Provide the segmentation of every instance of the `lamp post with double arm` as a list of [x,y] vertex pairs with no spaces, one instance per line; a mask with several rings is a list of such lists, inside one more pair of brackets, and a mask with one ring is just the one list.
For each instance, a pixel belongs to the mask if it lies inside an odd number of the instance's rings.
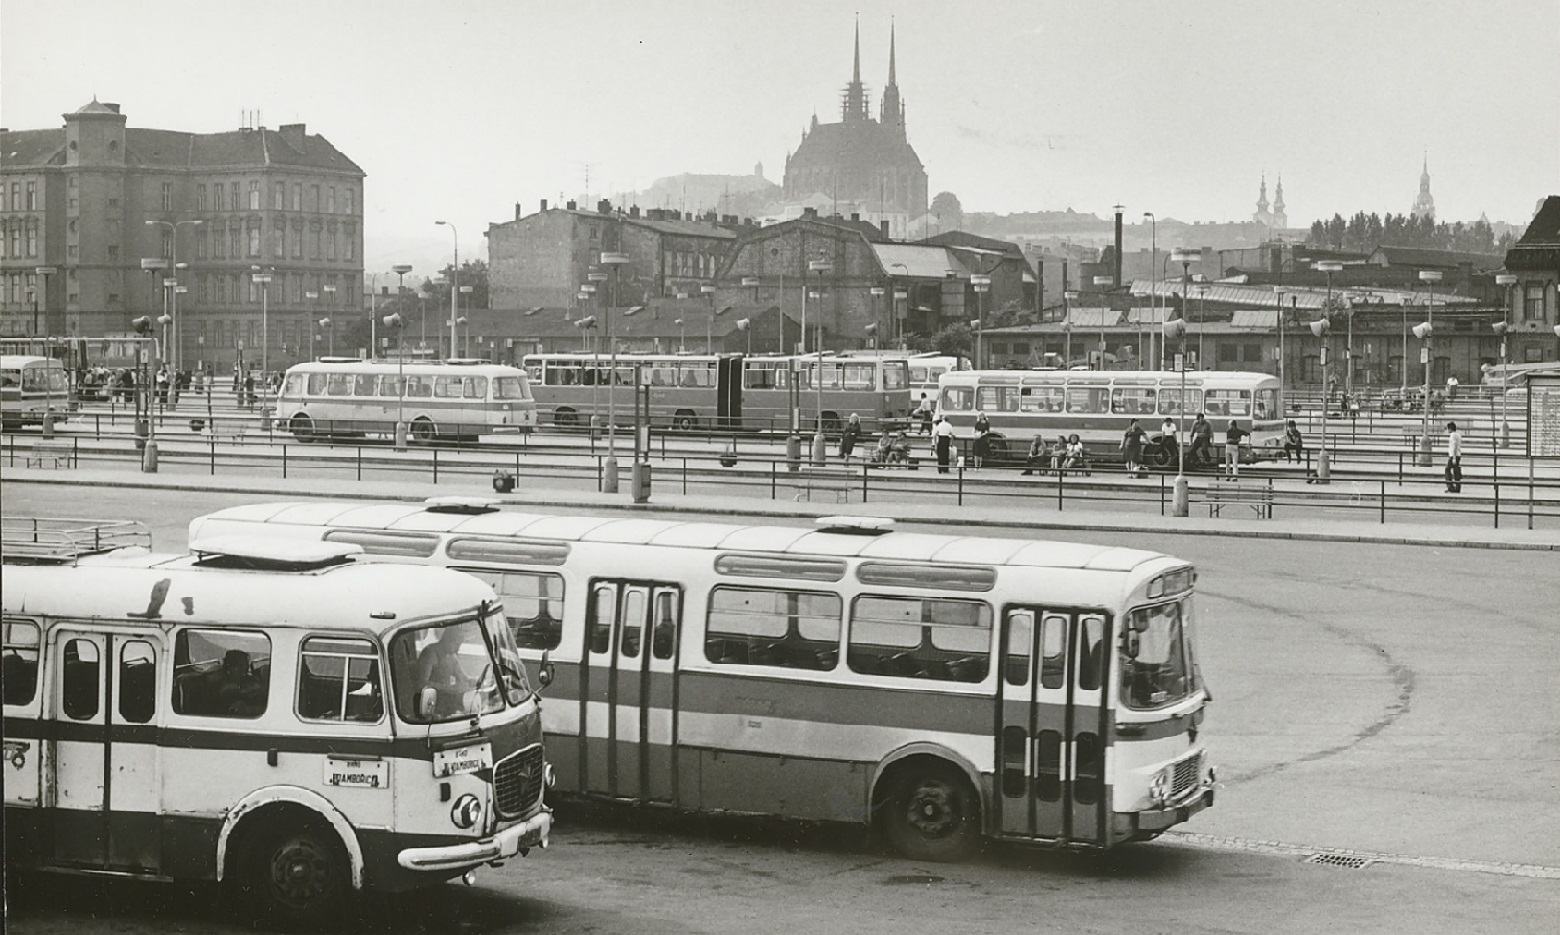
[[[144,222],[146,226],[163,226],[169,231],[169,254],[167,260],[171,268],[175,270],[174,277],[178,275],[178,270],[185,267],[178,262],[178,230],[180,226],[187,225],[194,227],[204,224],[204,219],[191,219],[176,221],[156,219],[148,219]],[[173,333],[173,340],[175,344],[175,352],[173,356],[175,371],[182,368],[183,363],[181,345],[181,330],[175,306],[173,314],[175,319]]]
[[1327,337],[1330,331],[1330,322],[1324,310],[1323,317],[1309,324],[1309,329],[1320,342],[1319,353],[1324,391],[1321,421],[1321,441],[1317,459],[1316,484],[1330,484],[1330,454],[1328,448],[1328,408],[1325,392],[1328,380],[1329,352]]
[[615,441],[616,414],[615,403],[617,380],[617,346],[613,329],[613,311],[618,302],[622,268],[631,262],[630,256],[621,252],[601,252],[599,264],[612,270],[612,287],[611,304],[605,307],[605,335],[609,346],[608,407],[608,452],[603,462],[603,492],[614,494],[618,492],[619,483]]
[[1434,303],[1434,284],[1443,278],[1440,270],[1420,270],[1417,277],[1428,285],[1428,303],[1427,320],[1413,329],[1415,336],[1423,342],[1421,353],[1424,359],[1424,389],[1422,431],[1417,460],[1418,466],[1431,466],[1433,462],[1430,417],[1432,346]]
[[1512,290],[1518,280],[1517,275],[1510,273],[1498,273],[1495,278],[1496,284],[1505,288],[1505,310],[1501,321],[1493,323],[1493,329],[1500,339],[1500,355],[1502,367],[1502,378],[1498,384],[1502,395],[1500,442],[1501,447],[1510,447],[1510,437],[1506,389],[1510,377],[1508,352],[1507,335],[1512,314],[1511,307]]
[[1189,516],[1189,483],[1184,471],[1184,443],[1186,400],[1186,370],[1185,349],[1186,323],[1183,317],[1164,321],[1161,328],[1163,347],[1168,348],[1171,341],[1177,341],[1179,348],[1175,360],[1177,369],[1180,373],[1180,394],[1177,408],[1176,451],[1177,463],[1177,475],[1173,483],[1172,515],[1179,517]]

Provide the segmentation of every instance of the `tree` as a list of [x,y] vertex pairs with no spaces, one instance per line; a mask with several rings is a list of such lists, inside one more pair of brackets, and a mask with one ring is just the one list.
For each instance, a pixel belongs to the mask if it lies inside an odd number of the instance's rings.
[[[471,293],[462,293],[460,300],[460,309],[475,308],[487,309],[489,305],[488,267],[485,261],[479,259],[463,262],[460,267],[459,286],[472,286]],[[439,279],[425,279],[419,289],[429,305],[436,308],[449,308],[452,266],[446,265],[439,273]]]
[[958,198],[952,192],[944,191],[937,194],[933,199],[930,206],[930,212],[938,219],[938,226],[940,230],[951,230],[962,229],[964,221],[964,214]]

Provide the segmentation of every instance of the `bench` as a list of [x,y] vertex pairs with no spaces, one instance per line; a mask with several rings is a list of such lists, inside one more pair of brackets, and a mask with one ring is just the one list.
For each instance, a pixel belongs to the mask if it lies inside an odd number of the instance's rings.
[[1259,518],[1271,518],[1274,495],[1270,482],[1243,482],[1236,478],[1213,478],[1206,491],[1205,501],[1208,505],[1210,517],[1219,517],[1225,505],[1245,506],[1251,508]]
[[799,501],[803,500],[812,501],[814,492],[834,495],[835,502],[843,503],[848,502],[850,492],[855,475],[847,471],[822,468],[801,469],[792,477],[795,494],[792,500]]
[[24,466],[29,466],[59,468],[62,464],[66,467],[72,467],[74,452],[72,440],[64,438],[53,438],[47,439],[39,438],[24,456]]

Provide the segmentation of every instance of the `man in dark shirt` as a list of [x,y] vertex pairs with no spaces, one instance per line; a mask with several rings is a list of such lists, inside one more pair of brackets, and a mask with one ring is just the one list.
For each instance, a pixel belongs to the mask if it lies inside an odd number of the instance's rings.
[[1201,463],[1211,463],[1214,458],[1211,448],[1213,439],[1213,430],[1204,413],[1198,413],[1190,432],[1191,440],[1187,459],[1194,468]]
[[1225,473],[1227,477],[1237,478],[1240,460],[1240,446],[1243,439],[1251,433],[1239,427],[1238,421],[1232,419],[1229,423],[1226,431],[1225,454]]

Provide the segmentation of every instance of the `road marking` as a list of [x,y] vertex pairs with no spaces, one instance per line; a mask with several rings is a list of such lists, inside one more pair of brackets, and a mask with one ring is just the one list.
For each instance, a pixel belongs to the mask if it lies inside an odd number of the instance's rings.
[[1538,879],[1560,879],[1560,867],[1510,862],[1419,856],[1351,849],[1331,848],[1171,830],[1159,839],[1164,842],[1196,849],[1224,852],[1251,852],[1275,856],[1310,858],[1318,854],[1355,858],[1373,863],[1384,863],[1455,872],[1479,873]]

